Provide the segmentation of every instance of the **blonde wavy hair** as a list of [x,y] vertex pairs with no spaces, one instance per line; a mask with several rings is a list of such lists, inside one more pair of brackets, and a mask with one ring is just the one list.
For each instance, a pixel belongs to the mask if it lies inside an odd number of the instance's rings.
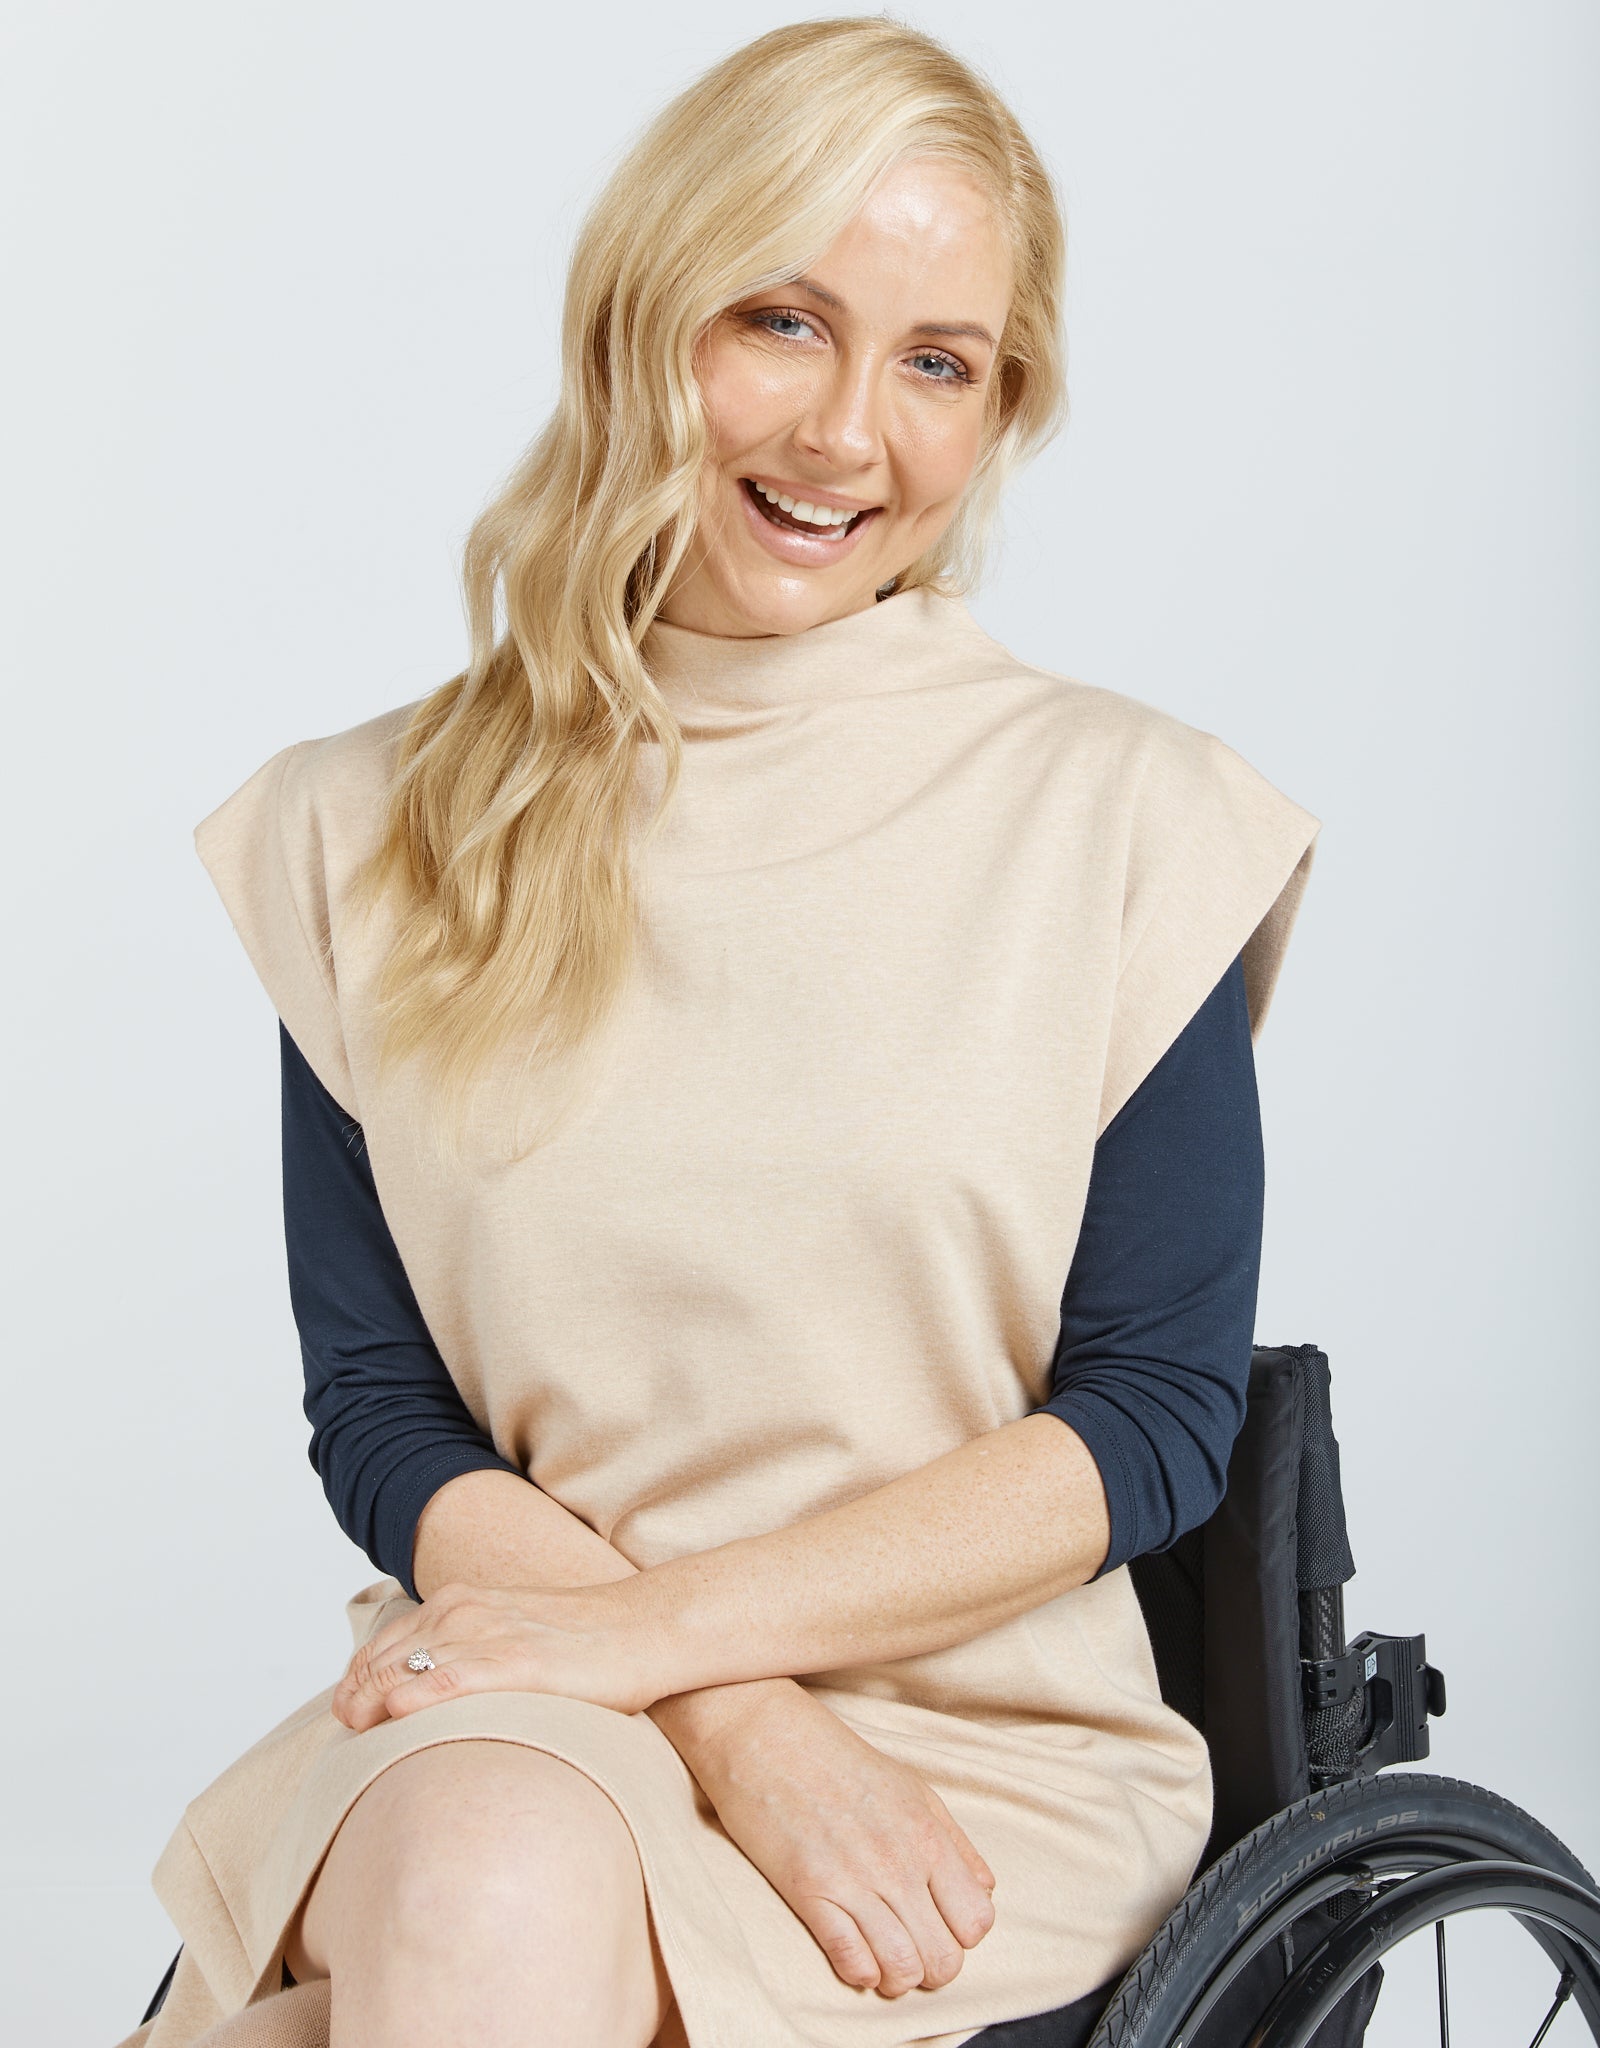
[[1065,422],[1064,217],[1050,174],[993,86],[931,37],[886,15],[808,21],[778,28],[737,49],[668,103],[617,164],[580,228],[569,269],[562,324],[560,397],[551,418],[470,529],[462,567],[471,653],[466,669],[421,701],[403,731],[379,841],[357,880],[357,901],[395,891],[396,927],[376,985],[380,1067],[421,1059],[439,1145],[458,1159],[471,1086],[508,1050],[521,1049],[520,1072],[559,1065],[594,1036],[628,981],[636,951],[636,779],[641,747],[662,747],[660,799],[642,837],[655,832],[680,778],[682,733],[641,658],[642,641],[695,539],[709,431],[694,370],[697,340],[725,309],[804,273],[835,240],[886,171],[911,155],[953,160],[988,194],[1013,250],[1015,286],[988,397],[980,454],[956,515],[935,544],[898,574],[894,586],[966,594],[980,579],[1005,480]]

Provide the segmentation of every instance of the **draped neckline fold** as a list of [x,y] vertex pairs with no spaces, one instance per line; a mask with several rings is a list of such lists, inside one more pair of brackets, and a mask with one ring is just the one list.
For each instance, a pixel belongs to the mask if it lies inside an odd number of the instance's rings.
[[789,633],[744,636],[715,634],[656,618],[644,635],[640,655],[663,697],[679,717],[723,713],[745,714],[922,687],[941,680],[939,656],[965,650],[968,656],[990,640],[959,596],[919,585],[878,600],[860,610]]

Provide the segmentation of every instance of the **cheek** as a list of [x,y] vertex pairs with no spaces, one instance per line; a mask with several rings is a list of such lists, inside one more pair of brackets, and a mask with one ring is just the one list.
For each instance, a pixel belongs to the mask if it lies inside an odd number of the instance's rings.
[[960,497],[976,463],[981,444],[981,419],[974,409],[964,410],[962,416],[920,420],[908,431],[902,443],[902,470],[909,498],[919,507],[937,507]]
[[709,348],[699,372],[699,382],[712,438],[714,457],[720,462],[730,461],[776,434],[804,406],[803,373],[798,364],[784,364],[731,341],[722,341]]

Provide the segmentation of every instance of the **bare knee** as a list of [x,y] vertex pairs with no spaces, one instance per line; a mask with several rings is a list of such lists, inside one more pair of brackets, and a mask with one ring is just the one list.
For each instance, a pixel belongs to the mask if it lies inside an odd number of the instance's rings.
[[436,1745],[389,1766],[350,1808],[284,1951],[294,1977],[334,1975],[341,1950],[358,1944],[368,1965],[376,1949],[437,1958],[445,1972],[469,1971],[511,1949],[526,1954],[594,1955],[597,1967],[651,1959],[642,1876],[630,1830],[610,1798],[579,1769],[537,1750],[499,1741],[465,1740]]
[[398,1787],[382,1823],[383,1852],[373,1871],[394,1939],[415,1952],[432,1948],[459,1957],[539,1934],[562,1942],[613,1931],[631,1909],[642,1913],[642,1879],[631,1835],[617,1808],[592,1780],[572,1766],[538,1751],[450,1759],[440,1748],[423,1754],[442,1761]]

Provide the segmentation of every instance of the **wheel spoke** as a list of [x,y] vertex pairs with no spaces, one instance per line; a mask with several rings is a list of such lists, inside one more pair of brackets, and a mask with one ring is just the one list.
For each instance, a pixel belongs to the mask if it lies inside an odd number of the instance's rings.
[[1435,1922],[1440,2030],[1440,2048],[1449,2048],[1449,2027],[1447,1971],[1445,1939],[1445,1924],[1442,1919]]
[[1539,2048],[1560,2010],[1566,2003],[1574,1987],[1575,1980],[1571,1971],[1563,1971],[1559,1982],[1555,1999],[1529,2048]]

